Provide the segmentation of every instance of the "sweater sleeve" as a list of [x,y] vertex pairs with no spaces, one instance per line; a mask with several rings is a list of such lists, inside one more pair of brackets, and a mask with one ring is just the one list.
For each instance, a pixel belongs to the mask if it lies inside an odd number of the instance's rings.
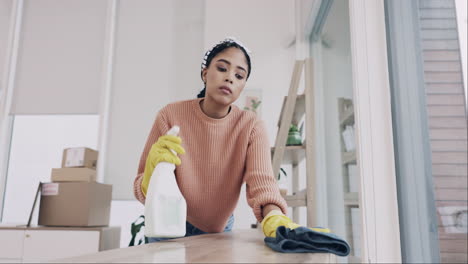
[[259,120],[256,124],[251,133],[247,151],[245,176],[247,201],[249,205],[253,210],[255,216],[260,223],[263,219],[262,212],[262,207],[268,204],[275,204],[280,208],[285,215],[287,212],[287,205],[285,200],[280,194],[278,185],[274,176],[271,161],[271,157],[270,146],[266,132],[267,131],[263,121]]
[[169,126],[166,120],[164,113],[164,109],[162,109],[157,115],[147,139],[145,146],[141,155],[137,173],[137,175],[134,181],[134,194],[137,200],[144,204],[146,198],[141,189],[141,183],[143,179],[144,171],[148,154],[152,146],[158,139],[162,135],[167,131]]

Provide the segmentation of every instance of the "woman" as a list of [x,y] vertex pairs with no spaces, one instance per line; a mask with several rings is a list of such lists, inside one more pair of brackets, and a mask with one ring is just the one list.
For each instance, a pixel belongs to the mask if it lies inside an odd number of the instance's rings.
[[[242,184],[245,182],[247,187],[247,200],[262,228],[266,236],[275,236],[276,228],[281,225],[293,228],[298,226],[285,216],[287,208],[286,202],[280,194],[271,166],[270,147],[264,122],[259,120],[253,112],[241,110],[233,104],[238,98],[244,88],[251,71],[250,57],[246,48],[233,38],[226,38],[206,53],[202,64],[201,77],[205,86],[196,99],[171,103],[160,110],[153,125],[140,160],[137,177],[134,182],[134,192],[137,199],[144,203],[149,181],[156,164],[162,161],[170,162],[177,165],[175,172],[179,188],[187,203],[187,236],[231,230],[234,221],[233,212],[237,204]],[[179,137],[164,135],[173,125],[178,125],[180,129]],[[150,242],[164,240],[161,238],[149,238]],[[182,155],[178,156],[171,153],[171,149]]]

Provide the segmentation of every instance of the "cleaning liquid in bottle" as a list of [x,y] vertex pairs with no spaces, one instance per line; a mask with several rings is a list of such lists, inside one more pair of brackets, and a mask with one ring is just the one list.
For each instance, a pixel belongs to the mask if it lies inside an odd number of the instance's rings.
[[[187,207],[186,202],[178,187],[174,171],[176,165],[166,162],[159,162],[155,168],[151,177],[148,188],[145,205],[145,237],[163,237],[167,238],[182,237],[186,235],[186,217]],[[174,125],[167,133],[167,135],[178,135],[179,131],[179,127]],[[175,151],[171,151],[176,155]]]

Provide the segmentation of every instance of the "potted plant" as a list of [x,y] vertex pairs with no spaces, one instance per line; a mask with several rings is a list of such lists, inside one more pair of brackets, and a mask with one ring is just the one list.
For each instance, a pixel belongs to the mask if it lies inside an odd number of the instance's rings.
[[251,107],[244,106],[244,110],[251,111],[255,113],[257,113],[257,110],[260,104],[261,104],[261,100],[253,99],[251,99]]
[[[131,233],[132,237],[130,243],[129,242],[129,247],[148,243],[148,239],[144,235],[145,218],[144,215],[140,215],[131,225]],[[142,233],[144,237],[139,239],[138,243],[136,243],[137,236],[141,237]]]

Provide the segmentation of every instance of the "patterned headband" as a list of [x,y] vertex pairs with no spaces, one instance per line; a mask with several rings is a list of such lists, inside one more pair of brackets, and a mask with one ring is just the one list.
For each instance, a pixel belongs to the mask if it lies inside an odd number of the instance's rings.
[[244,45],[239,41],[233,37],[226,37],[226,38],[215,45],[205,53],[201,66],[201,68],[202,70],[206,68],[207,68],[207,60],[209,55],[213,50],[216,47],[222,44],[227,43],[235,43],[242,47],[247,53],[250,57],[250,55],[252,52]]

